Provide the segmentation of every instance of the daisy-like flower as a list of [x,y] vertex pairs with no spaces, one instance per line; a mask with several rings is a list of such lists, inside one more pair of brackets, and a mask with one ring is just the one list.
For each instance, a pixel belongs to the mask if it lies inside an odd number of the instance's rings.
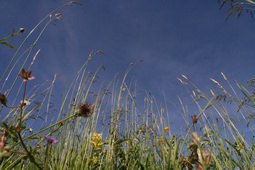
[[54,144],[58,142],[59,141],[55,138],[51,137],[45,137],[45,140],[50,144]]
[[81,104],[78,109],[78,115],[83,117],[87,117],[91,116],[94,110],[95,106],[96,105],[92,104],[84,103],[86,104]]
[[22,78],[23,82],[24,82],[35,79],[34,75],[33,77],[32,75],[32,71],[31,70],[27,71],[23,68],[21,71],[22,72],[18,75]]
[[90,142],[90,144],[92,144],[94,149],[96,150],[100,150],[104,144],[104,142],[102,140],[102,133],[94,133]]
[[7,106],[7,99],[5,95],[1,93],[0,94],[0,103],[5,106]]

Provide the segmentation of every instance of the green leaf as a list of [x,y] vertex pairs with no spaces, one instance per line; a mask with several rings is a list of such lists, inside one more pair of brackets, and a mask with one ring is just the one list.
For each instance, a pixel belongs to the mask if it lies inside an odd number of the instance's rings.
[[14,49],[15,47],[8,43],[3,41],[0,41],[0,45],[1,44],[7,47],[12,48]]

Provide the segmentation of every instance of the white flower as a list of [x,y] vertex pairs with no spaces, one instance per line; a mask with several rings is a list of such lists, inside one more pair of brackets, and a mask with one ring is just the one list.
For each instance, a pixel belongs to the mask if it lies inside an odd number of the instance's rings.
[[20,104],[22,104],[26,106],[30,105],[30,101],[25,99],[24,101],[22,100],[21,99]]

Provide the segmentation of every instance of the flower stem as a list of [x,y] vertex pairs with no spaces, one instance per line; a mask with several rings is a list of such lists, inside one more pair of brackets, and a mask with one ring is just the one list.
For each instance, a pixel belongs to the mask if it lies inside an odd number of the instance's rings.
[[39,164],[35,161],[34,156],[30,153],[25,144],[19,131],[18,133],[17,133],[22,146],[26,152],[27,154],[27,155],[31,161],[31,162],[35,164],[37,168],[41,170],[42,169]]
[[24,83],[24,90],[22,99],[22,103],[20,105],[20,117],[19,126],[21,129],[22,124],[23,110],[24,110],[23,107],[24,109],[24,104],[26,93],[27,82],[25,80]]
[[47,160],[48,156],[49,144],[50,143],[47,143],[46,148],[45,155],[44,166],[46,169],[47,163],[48,158]]

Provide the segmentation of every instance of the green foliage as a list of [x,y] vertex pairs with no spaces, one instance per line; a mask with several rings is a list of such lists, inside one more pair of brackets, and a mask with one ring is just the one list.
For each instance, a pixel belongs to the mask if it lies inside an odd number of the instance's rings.
[[23,33],[25,31],[24,28],[20,28],[19,31],[13,33],[4,38],[0,39],[0,44],[1,44],[7,47],[11,48],[15,48],[15,47],[5,41],[13,37],[20,35],[20,33]]
[[[180,120],[182,124],[170,124],[165,118],[172,115],[166,110],[166,106],[159,105],[154,97],[150,95],[144,95],[144,105],[140,107],[136,90],[132,83],[128,86],[128,74],[133,65],[129,66],[123,77],[113,81],[108,87],[99,88],[95,85],[98,76],[104,67],[100,67],[93,73],[87,71],[94,57],[102,52],[96,49],[90,53],[87,59],[78,72],[62,100],[61,104],[57,110],[50,109],[52,92],[56,77],[49,83],[43,83],[39,85],[29,86],[34,83],[32,72],[34,62],[29,62],[31,51],[50,22],[54,22],[59,19],[59,11],[56,16],[53,11],[44,18],[28,35],[14,54],[5,70],[1,75],[2,80],[0,98],[2,107],[0,111],[1,120],[0,141],[0,169],[8,170],[15,169],[45,169],[63,170],[68,169],[117,169],[121,170],[130,169],[148,169],[155,170],[168,169],[172,170],[179,169],[197,169],[201,170],[212,169],[255,169],[255,159],[254,155],[255,145],[247,130],[255,132],[249,125],[255,110],[254,87],[253,78],[248,82],[247,86],[236,83],[236,88],[222,72],[223,82],[219,82],[214,79],[210,79],[216,86],[211,89],[210,93],[202,92],[191,79],[182,74],[178,79],[183,87],[191,97],[192,102],[197,108],[196,114],[187,112],[190,106],[185,104],[180,100],[182,110]],[[26,51],[29,55],[18,56],[17,53],[25,43],[28,37],[43,24],[45,24],[42,30]],[[73,1],[63,4],[68,6],[79,4]],[[240,129],[240,124],[248,125],[246,130]],[[12,83],[7,83],[11,75],[18,78],[11,79]],[[172,129],[179,129],[177,133]],[[86,101],[95,101],[90,104]],[[23,62],[17,64],[16,60]],[[27,69],[22,68],[27,65]],[[37,104],[39,99],[41,103]]]

